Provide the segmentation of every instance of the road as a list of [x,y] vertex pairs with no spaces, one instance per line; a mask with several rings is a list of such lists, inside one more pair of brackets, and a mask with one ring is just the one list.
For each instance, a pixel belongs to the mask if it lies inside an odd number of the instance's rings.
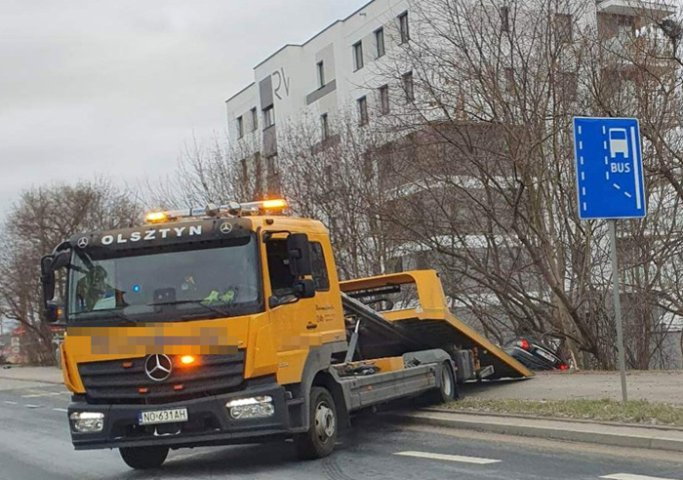
[[150,478],[195,479],[231,478],[312,480],[413,479],[425,480],[460,479],[506,479],[545,480],[550,479],[683,480],[683,459],[678,455],[665,452],[641,451],[530,439],[436,428],[406,426],[372,414],[357,418],[352,429],[342,437],[335,453],[329,458],[311,462],[296,462],[291,442],[280,442],[272,444],[173,451],[162,469],[150,472],[134,472],[124,465],[115,450],[75,452],[70,443],[65,410],[70,395],[60,385],[0,379],[0,480],[43,479],[146,479]]

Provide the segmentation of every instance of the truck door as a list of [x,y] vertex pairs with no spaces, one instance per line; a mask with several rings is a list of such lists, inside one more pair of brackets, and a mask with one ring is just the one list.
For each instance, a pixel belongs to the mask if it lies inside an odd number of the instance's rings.
[[[330,342],[346,342],[338,283],[336,272],[328,267],[332,254],[329,250],[329,242],[314,236],[309,238],[313,271],[313,277],[316,293],[313,298],[295,300],[289,303],[271,308],[270,315],[277,335],[276,344],[279,359],[278,380],[283,384],[299,382],[310,349]],[[289,273],[288,256],[285,237],[272,237],[266,244],[266,255],[272,296],[286,295],[290,290],[297,279]]]
[[278,384],[288,384],[300,382],[304,364],[308,355],[309,347],[308,339],[310,331],[307,327],[315,320],[315,298],[303,299],[296,299],[291,293],[296,279],[291,273],[289,267],[286,236],[278,236],[269,238],[266,244],[266,254],[271,298],[276,298],[284,303],[276,306],[270,306],[270,316],[276,336],[275,340],[278,359]]

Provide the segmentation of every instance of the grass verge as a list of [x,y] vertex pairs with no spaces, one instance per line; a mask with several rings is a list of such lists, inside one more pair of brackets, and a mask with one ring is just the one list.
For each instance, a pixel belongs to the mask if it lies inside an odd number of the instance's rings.
[[528,415],[547,417],[616,422],[649,425],[658,425],[683,427],[683,407],[660,403],[654,403],[639,400],[623,403],[607,399],[599,400],[577,399],[554,401],[506,400],[498,400],[482,399],[475,397],[468,397],[459,401],[447,404],[446,408],[455,410],[488,413]]

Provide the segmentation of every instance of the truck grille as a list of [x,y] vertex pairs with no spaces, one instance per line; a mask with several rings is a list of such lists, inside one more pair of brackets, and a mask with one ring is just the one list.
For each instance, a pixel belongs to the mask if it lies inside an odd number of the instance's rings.
[[177,356],[170,356],[173,362],[173,369],[171,374],[166,380],[158,382],[149,378],[145,372],[145,362],[148,357],[86,363],[80,364],[78,368],[89,401],[93,403],[122,404],[152,404],[167,403],[220,394],[236,390],[243,382],[245,350],[240,350],[236,353],[228,355],[212,355],[198,356],[198,365],[187,367],[180,366]]

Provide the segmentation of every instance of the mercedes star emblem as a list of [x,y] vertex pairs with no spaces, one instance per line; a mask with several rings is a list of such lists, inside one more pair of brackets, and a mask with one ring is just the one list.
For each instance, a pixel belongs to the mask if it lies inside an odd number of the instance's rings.
[[226,223],[221,224],[220,228],[220,232],[224,234],[228,234],[232,232],[233,227],[231,223],[226,222]]
[[172,370],[172,361],[169,356],[162,354],[155,354],[153,355],[149,355],[145,361],[145,372],[150,379],[158,382],[166,380],[171,374]]
[[86,237],[80,237],[77,242],[77,246],[82,249],[86,248],[87,247],[89,243],[89,239]]

